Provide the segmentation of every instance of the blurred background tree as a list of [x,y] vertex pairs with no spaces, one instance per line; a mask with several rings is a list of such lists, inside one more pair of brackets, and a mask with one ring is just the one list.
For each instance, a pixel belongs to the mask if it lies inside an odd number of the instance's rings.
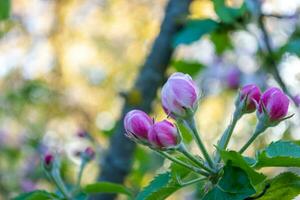
[[[198,0],[190,1],[170,0],[168,11],[167,0],[134,0],[130,1],[120,0],[0,0],[0,186],[0,199],[8,199],[23,191],[29,191],[35,189],[53,189],[42,172],[39,161],[42,154],[49,149],[61,155],[63,163],[63,176],[68,183],[73,183],[79,168],[79,158],[75,154],[91,144],[97,149],[97,160],[88,165],[82,184],[94,182],[103,170],[101,179],[122,182],[126,174],[131,171],[124,183],[136,192],[146,185],[156,171],[165,167],[164,163],[159,157],[140,147],[134,150],[131,142],[123,137],[121,124],[116,122],[124,112],[132,107],[140,106],[148,111],[152,108],[154,117],[158,119],[164,118],[162,112],[158,105],[159,99],[153,99],[157,89],[163,80],[165,68],[169,66],[167,73],[180,71],[191,74],[197,81],[202,89],[203,94],[198,115],[198,120],[206,143],[216,143],[216,137],[230,119],[236,89],[243,84],[254,82],[262,86],[275,85],[283,86],[293,96],[300,94],[299,25],[298,15],[299,1],[295,0],[286,1],[274,0],[263,1],[260,14],[255,0],[244,1],[235,0],[228,1],[226,5],[220,1]],[[287,138],[299,139],[299,113],[295,106],[290,112],[297,113],[290,123],[286,122],[273,129],[254,145],[257,149],[272,140]],[[237,128],[237,132],[234,136],[231,148],[240,147],[239,142],[249,135],[256,118],[250,114]],[[105,174],[113,173],[113,168],[109,160],[122,155],[123,145],[129,144],[128,158],[112,161],[118,163],[128,161],[120,176],[106,178]],[[163,19],[167,20],[167,16],[171,16],[167,27],[174,27],[167,35],[167,47],[159,48],[161,44],[159,38],[163,33]],[[159,77],[144,79],[138,76],[150,65],[149,69],[161,69]],[[176,193],[171,199],[183,199],[191,195],[191,188]],[[180,17],[174,19],[174,13],[170,12],[172,2],[179,5]],[[157,57],[151,57],[151,51],[165,59],[160,67]],[[92,140],[78,137],[78,133],[87,132]],[[145,86],[139,84],[146,80],[154,81]],[[184,16],[187,12],[188,4],[190,13],[187,21]],[[130,159],[132,152],[134,156],[131,170]],[[145,102],[144,95],[152,97]],[[156,39],[158,47],[152,44]],[[271,173],[279,169],[269,169]],[[152,88],[151,92],[147,94],[148,88]],[[143,88],[141,93],[136,88]]]

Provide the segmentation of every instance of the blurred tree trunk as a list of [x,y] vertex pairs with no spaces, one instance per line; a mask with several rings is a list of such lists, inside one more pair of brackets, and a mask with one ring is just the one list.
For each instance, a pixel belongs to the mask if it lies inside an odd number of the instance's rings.
[[[184,20],[189,10],[189,6],[192,0],[169,0],[165,10],[165,16],[161,25],[159,34],[156,39],[148,56],[135,82],[133,89],[128,94],[129,96],[126,101],[122,110],[122,114],[113,135],[110,140],[110,146],[106,155],[101,165],[101,173],[97,180],[102,181],[108,181],[122,184],[125,178],[131,170],[132,159],[135,148],[135,143],[132,142],[124,136],[123,119],[124,115],[133,108],[137,108],[145,111],[146,112],[151,112],[151,105],[156,96],[158,88],[162,85],[164,79],[164,75],[171,58],[173,52],[172,43],[172,39],[173,37],[181,27]],[[100,194],[93,197],[92,199],[107,200],[114,199],[116,195],[104,194]],[[140,101],[133,103],[130,100],[130,94],[140,97]]]

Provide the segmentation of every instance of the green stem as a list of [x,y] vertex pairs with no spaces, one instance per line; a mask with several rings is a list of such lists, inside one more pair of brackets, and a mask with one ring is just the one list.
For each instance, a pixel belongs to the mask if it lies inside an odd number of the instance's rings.
[[77,180],[74,192],[78,191],[79,190],[82,177],[83,171],[85,167],[87,162],[86,161],[85,159],[82,159],[80,166],[79,172],[78,173]]
[[164,157],[165,157],[170,160],[182,166],[202,175],[208,177],[209,175],[208,173],[202,170],[188,164],[174,157],[173,157],[167,153],[162,151],[157,150],[156,152],[157,152]]
[[66,187],[61,178],[59,171],[56,169],[53,170],[53,171],[49,173],[52,179],[56,185],[57,187],[63,195],[67,200],[72,200],[72,196],[71,196],[66,188]]
[[185,155],[188,158],[197,165],[207,171],[211,173],[214,173],[214,171],[206,166],[197,159],[191,154],[189,153],[187,149],[183,143],[182,142],[179,146],[178,151]]
[[207,179],[205,176],[205,178],[201,177],[196,179],[183,183],[180,183],[181,188],[182,187],[185,187],[193,184],[199,182],[203,181]]
[[265,126],[265,123],[261,121],[259,121],[253,134],[246,144],[239,150],[239,154],[240,153],[242,154],[252,143],[260,134],[261,133],[267,129],[267,126]]
[[[237,109],[234,113],[233,117],[231,122],[224,132],[218,144],[218,148],[221,149],[226,149],[230,140],[231,136],[236,125],[238,120],[240,119],[242,115],[239,113],[242,113],[238,110]],[[217,163],[220,162],[221,158],[219,153],[218,151],[215,159]]]
[[203,155],[211,168],[214,168],[214,164],[205,147],[202,141],[195,125],[195,122],[193,117],[192,116],[189,120],[185,120],[186,123],[193,133],[193,135],[195,139],[198,146],[202,152]]

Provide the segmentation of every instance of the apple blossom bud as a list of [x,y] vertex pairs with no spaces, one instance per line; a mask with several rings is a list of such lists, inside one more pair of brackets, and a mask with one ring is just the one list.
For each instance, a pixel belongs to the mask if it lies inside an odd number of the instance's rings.
[[165,120],[156,123],[150,128],[148,137],[149,139],[150,144],[155,148],[164,149],[171,148],[177,146],[180,142],[180,136],[178,132],[177,127],[172,123],[166,120]]
[[95,154],[95,150],[94,152],[93,148],[89,147],[87,147],[82,154],[83,159],[87,160],[88,161],[92,160],[93,158],[94,160]]
[[228,70],[225,78],[227,85],[230,89],[237,89],[239,87],[240,83],[241,72],[238,68],[234,67],[234,68],[229,69],[229,72]]
[[148,136],[148,131],[153,124],[153,120],[144,112],[140,110],[133,110],[129,112],[128,112],[125,117],[124,120],[124,126],[126,131],[126,135],[130,138],[132,139],[147,140]]
[[271,88],[270,88],[262,94],[259,104],[258,113],[259,118],[267,116],[265,115],[267,114],[268,121],[271,122],[278,122],[286,116],[288,111],[289,103],[289,99],[279,88],[273,87]]
[[88,134],[85,130],[80,130],[77,132],[77,136],[81,138],[85,138],[89,135]]
[[45,169],[50,170],[51,170],[53,165],[54,159],[54,158],[53,154],[50,153],[46,153],[48,154],[45,154],[43,161],[43,162]]
[[258,105],[260,99],[261,93],[259,88],[254,84],[248,84],[250,85],[246,85],[241,88],[239,98],[240,98],[239,100],[245,101],[243,109],[244,113],[250,113],[256,110],[256,106]]
[[192,114],[196,111],[198,105],[199,93],[199,89],[196,85],[192,79],[188,74],[177,73],[172,74],[164,85],[161,92],[162,104],[165,111],[168,115],[174,118],[183,118],[187,117]]

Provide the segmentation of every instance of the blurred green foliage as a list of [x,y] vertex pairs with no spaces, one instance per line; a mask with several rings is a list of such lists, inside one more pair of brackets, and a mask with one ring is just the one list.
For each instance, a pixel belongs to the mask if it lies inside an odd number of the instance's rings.
[[10,14],[10,10],[11,4],[10,0],[1,0],[0,3],[0,20],[4,20],[9,18]]

